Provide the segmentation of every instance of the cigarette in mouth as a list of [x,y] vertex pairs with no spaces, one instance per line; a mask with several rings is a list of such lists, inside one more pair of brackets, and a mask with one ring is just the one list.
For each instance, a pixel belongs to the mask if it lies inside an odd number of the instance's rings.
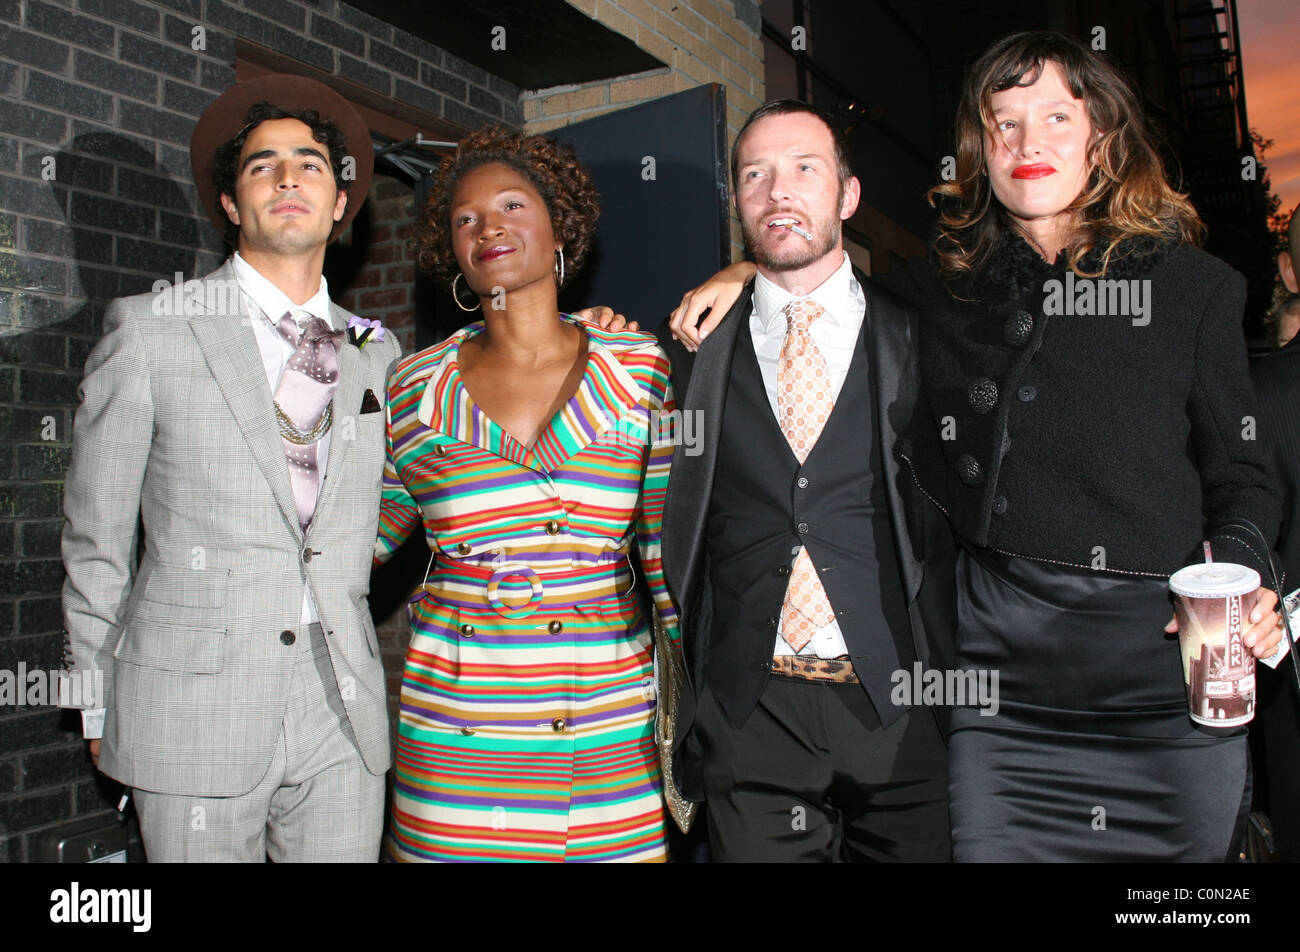
[[809,241],[811,241],[813,237],[811,233],[801,228],[796,224],[794,219],[785,218],[771,221],[768,227],[785,227]]

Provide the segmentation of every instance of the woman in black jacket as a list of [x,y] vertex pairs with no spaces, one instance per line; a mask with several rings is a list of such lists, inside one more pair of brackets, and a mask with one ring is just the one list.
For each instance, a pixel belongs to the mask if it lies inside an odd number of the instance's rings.
[[[923,310],[920,347],[923,387],[943,449],[933,458],[909,459],[921,489],[947,513],[963,548],[958,564],[959,668],[997,672],[1000,704],[994,717],[972,707],[954,710],[949,775],[956,860],[1223,860],[1249,804],[1245,728],[1206,728],[1190,722],[1167,586],[1168,575],[1200,557],[1207,538],[1216,560],[1243,563],[1269,579],[1266,548],[1233,524],[1254,523],[1271,544],[1280,518],[1268,466],[1254,438],[1253,407],[1241,322],[1245,288],[1241,275],[1194,246],[1204,228],[1189,201],[1170,187],[1131,88],[1105,58],[1061,33],[1021,33],[996,42],[970,70],[958,116],[956,177],[931,191],[941,213],[933,263],[891,282]],[[685,300],[673,319],[683,330],[706,305],[722,315],[750,270],[739,264]],[[1275,592],[1262,587],[1244,639],[1258,657],[1271,654],[1279,639]]]

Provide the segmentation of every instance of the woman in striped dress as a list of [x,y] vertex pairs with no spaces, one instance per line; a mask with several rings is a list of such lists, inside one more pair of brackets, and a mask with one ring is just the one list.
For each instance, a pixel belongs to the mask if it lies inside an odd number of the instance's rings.
[[422,523],[433,555],[427,579],[411,606],[412,635],[402,685],[392,816],[385,857],[400,861],[660,861],[665,857],[661,781],[653,734],[654,686],[650,631],[639,610],[630,558],[634,544],[656,610],[675,640],[678,620],[660,565],[660,526],[672,446],[660,433],[672,405],[666,357],[649,334],[605,331],[557,312],[557,290],[585,258],[598,210],[594,188],[572,153],[543,138],[487,130],[467,136],[436,179],[415,238],[421,263],[448,279],[463,308],[472,291],[481,303],[483,320],[400,362],[388,386],[388,452],[376,560],[383,561]]

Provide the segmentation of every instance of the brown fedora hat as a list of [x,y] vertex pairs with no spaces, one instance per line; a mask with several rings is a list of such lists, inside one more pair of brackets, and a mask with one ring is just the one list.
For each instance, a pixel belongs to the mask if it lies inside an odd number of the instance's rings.
[[332,230],[330,240],[336,239],[355,217],[365,200],[373,174],[374,154],[369,128],[356,109],[337,92],[316,80],[289,74],[271,74],[234,85],[210,104],[199,119],[191,137],[190,154],[194,179],[203,208],[219,232],[224,232],[227,220],[212,179],[213,166],[217,149],[237,135],[248,123],[249,110],[257,103],[265,101],[287,112],[315,111],[339,127],[344,137],[348,155],[355,159],[355,177],[350,184],[348,201],[343,217]]

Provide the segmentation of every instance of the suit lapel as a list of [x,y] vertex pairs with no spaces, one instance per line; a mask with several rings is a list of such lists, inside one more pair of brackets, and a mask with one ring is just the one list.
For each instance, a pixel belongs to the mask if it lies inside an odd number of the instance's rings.
[[899,479],[908,478],[901,470],[899,455],[900,436],[893,421],[911,421],[919,383],[910,317],[879,292],[874,293],[864,275],[855,268],[855,277],[863,289],[866,302],[865,319],[868,331],[863,338],[867,343],[875,385],[876,425],[895,545],[909,601],[915,598],[921,583],[922,567],[915,557],[911,543],[907,517],[899,487]]
[[670,586],[684,594],[697,571],[697,560],[703,556],[705,530],[734,351],[739,333],[748,333],[753,287],[751,282],[745,289],[721,323],[701,346],[694,357],[685,393],[676,395],[682,414],[699,414],[697,422],[701,439],[698,453],[679,442],[674,453],[665,508],[662,557]]
[[204,279],[193,301],[198,312],[189,321],[206,362],[253,456],[271,487],[277,504],[294,532],[301,536],[284,450],[275,423],[271,395],[260,351],[232,268],[228,262]]
[[[315,510],[320,513],[339,484],[349,450],[356,441],[354,428],[358,425],[357,415],[360,410],[365,380],[364,367],[365,359],[360,349],[348,342],[345,335],[338,345],[339,384],[334,396],[334,427],[331,435],[329,455]],[[335,329],[345,328],[350,314],[345,310],[331,303],[331,310]]]

